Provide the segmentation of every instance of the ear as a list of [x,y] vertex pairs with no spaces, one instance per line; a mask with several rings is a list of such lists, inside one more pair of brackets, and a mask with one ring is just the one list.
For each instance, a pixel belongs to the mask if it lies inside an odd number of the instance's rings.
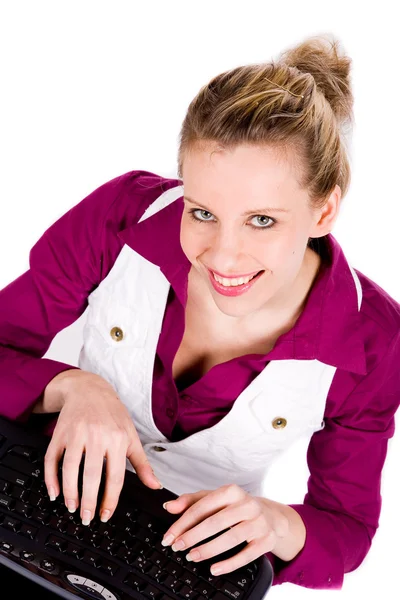
[[332,230],[339,213],[341,201],[341,189],[337,184],[329,197],[326,203],[322,208],[315,211],[315,220],[310,232],[309,237],[316,238],[324,236]]

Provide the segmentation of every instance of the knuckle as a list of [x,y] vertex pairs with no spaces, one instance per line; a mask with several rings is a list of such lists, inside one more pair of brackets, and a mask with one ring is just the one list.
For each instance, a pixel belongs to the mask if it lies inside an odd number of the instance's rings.
[[289,531],[289,521],[287,517],[283,515],[281,515],[281,516],[277,521],[275,527],[276,535],[280,537],[284,537],[288,535]]
[[243,541],[243,536],[240,531],[240,528],[236,527],[234,528],[232,528],[229,533],[230,538],[234,544],[235,546],[239,544]]
[[99,435],[99,431],[101,428],[101,422],[94,418],[92,418],[92,420],[86,425],[89,438],[90,439],[94,439],[94,440],[98,439]]
[[114,444],[119,447],[123,445],[127,445],[128,435],[126,431],[123,427],[119,427],[114,428],[110,433],[110,439],[112,444]]
[[77,496],[78,490],[77,492],[77,487],[72,484],[68,482],[63,482],[63,486],[62,486],[64,498],[67,499],[75,499]]
[[90,467],[85,467],[84,472],[84,479],[87,481],[93,482],[100,481],[100,472],[98,468],[93,466],[88,466]]
[[77,463],[78,463],[77,458],[69,454],[65,454],[62,464],[62,469],[63,473],[67,472],[76,467]]
[[114,488],[122,488],[124,481],[124,474],[121,475],[117,474],[112,474],[108,476],[107,480],[107,484],[108,484]]
[[228,493],[234,497],[238,496],[241,491],[241,488],[235,483],[230,483],[223,486]]
[[261,508],[259,504],[255,498],[251,496],[247,496],[247,497],[244,502],[244,506],[248,514],[252,516],[259,516],[261,513]]
[[82,510],[91,510],[93,511],[96,507],[97,502],[96,501],[97,497],[94,495],[88,492],[85,493],[87,494],[83,494],[81,500]]
[[48,468],[53,465],[55,458],[55,453],[52,449],[48,448],[45,454],[44,459],[44,465]]

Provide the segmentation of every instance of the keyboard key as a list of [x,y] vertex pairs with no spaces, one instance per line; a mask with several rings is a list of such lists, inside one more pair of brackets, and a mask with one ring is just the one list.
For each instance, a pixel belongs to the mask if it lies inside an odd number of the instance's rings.
[[68,556],[71,556],[76,558],[80,560],[82,557],[84,553],[84,549],[83,547],[73,543],[69,542],[68,542],[64,551]]
[[83,554],[82,559],[81,557],[82,562],[84,562],[93,566],[98,567],[100,564],[101,560],[101,556],[95,553],[90,550],[86,549]]
[[41,456],[41,453],[35,448],[27,446],[15,445],[10,448],[9,453],[10,453],[27,460],[30,462],[37,462]]
[[55,562],[49,559],[42,559],[40,563],[40,567],[44,570],[48,572],[51,572],[55,570],[56,568]]
[[143,572],[152,564],[149,560],[143,556],[139,555],[141,556],[137,556],[128,564],[130,564],[135,568]]
[[68,544],[66,540],[60,537],[58,537],[54,535],[49,535],[45,543],[46,545],[62,552],[66,550],[67,544]]
[[21,526],[21,522],[11,517],[7,516],[6,516],[2,524],[2,527],[4,527],[15,532],[18,532]]
[[13,551],[14,547],[10,542],[4,541],[0,541],[0,549],[5,552],[11,553]]
[[31,506],[20,501],[16,501],[14,511],[15,512],[29,519],[32,514],[33,510]]
[[42,523],[40,524],[46,525],[49,523],[51,516],[49,513],[40,509],[34,509],[33,513],[31,518],[36,521]]
[[164,586],[176,593],[177,593],[182,586],[183,586],[182,582],[181,582],[173,576],[172,575],[168,575],[162,582],[163,586]]
[[20,531],[21,535],[22,535],[30,539],[34,539],[38,531],[38,529],[30,525],[23,523],[21,526]]
[[21,550],[19,554],[20,557],[24,560],[28,562],[30,562],[34,560],[35,556],[36,555],[32,552],[25,550]]
[[158,534],[156,534],[150,531],[151,530],[146,530],[141,528],[136,532],[135,537],[141,540],[145,543],[149,545],[152,545],[158,537]]
[[164,571],[159,567],[151,563],[149,563],[149,567],[145,569],[145,574],[157,581],[161,581],[165,575],[165,571]]
[[223,575],[224,580],[228,580],[232,582],[235,586],[244,590],[248,589],[252,583],[253,577],[248,572],[241,572],[241,570],[237,570]]
[[103,539],[100,545],[100,549],[112,555],[117,554],[118,551],[120,547],[120,545],[115,543],[115,542],[108,539]]
[[171,564],[168,558],[164,555],[156,550],[154,550],[149,554],[149,558],[153,564],[154,563],[157,566],[162,568],[163,567],[168,564]]
[[125,578],[124,583],[132,589],[136,591],[141,592],[146,588],[147,584],[147,582],[138,575],[133,573],[130,573],[126,579]]
[[186,569],[183,569],[183,571],[179,578],[182,582],[191,587],[195,587],[195,585],[199,583],[199,578],[197,577],[192,573]]
[[99,569],[105,573],[106,573],[111,576],[115,576],[119,568],[117,564],[110,561],[106,559],[102,558],[99,567]]
[[239,587],[238,587],[231,582],[227,580],[224,580],[221,586],[217,586],[219,587],[219,591],[221,592],[233,600],[240,600],[244,595],[244,589]]
[[14,508],[15,504],[15,500],[8,496],[0,493],[0,506],[7,509],[11,510]]
[[38,464],[32,464],[28,461],[20,458],[11,454],[7,454],[2,460],[2,465],[27,476],[38,479],[43,479],[44,474],[42,466]]
[[193,599],[198,597],[198,593],[186,585],[183,585],[180,589],[178,593],[179,596],[186,599],[187,600],[195,600]]
[[159,600],[161,597],[162,593],[159,589],[154,586],[150,584],[149,584],[143,589],[142,593],[144,596],[153,600]]
[[0,493],[5,493],[9,489],[10,485],[8,482],[2,479],[0,479]]
[[[195,590],[200,594],[204,596],[207,599],[212,598],[215,592],[215,588],[208,583],[204,581],[199,581],[195,586]],[[225,600],[227,600],[226,597]]]

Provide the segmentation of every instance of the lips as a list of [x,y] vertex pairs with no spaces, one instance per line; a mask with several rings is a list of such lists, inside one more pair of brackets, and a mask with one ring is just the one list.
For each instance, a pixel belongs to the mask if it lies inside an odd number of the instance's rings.
[[208,269],[211,274],[215,273],[218,276],[222,278],[231,279],[238,279],[242,277],[244,278],[252,276],[253,277],[258,274],[262,271],[253,272],[245,274],[237,275],[229,275],[229,276],[221,274],[220,272],[212,270],[208,268]]
[[209,270],[209,277],[211,284],[216,291],[220,294],[224,296],[228,296],[232,297],[241,295],[247,292],[257,281],[264,274],[264,270],[253,276],[247,283],[235,286],[225,286],[217,281],[214,277],[213,272]]

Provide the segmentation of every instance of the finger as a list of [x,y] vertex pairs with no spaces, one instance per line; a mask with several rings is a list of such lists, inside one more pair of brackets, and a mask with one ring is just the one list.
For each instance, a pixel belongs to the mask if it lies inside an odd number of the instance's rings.
[[267,535],[261,533],[258,521],[244,521],[229,529],[224,533],[222,533],[209,542],[193,548],[190,543],[188,547],[192,547],[186,558],[195,562],[212,558],[229,550],[233,549],[240,544],[245,543],[249,540],[253,540],[255,537],[260,538],[262,534],[264,540]]
[[156,477],[144,451],[144,449],[136,432],[136,437],[135,441],[132,445],[133,449],[129,448],[126,456],[133,466],[138,476],[144,484],[152,489],[158,489],[162,488],[162,484]]
[[100,508],[100,517],[103,522],[105,522],[111,517],[115,510],[123,485],[126,469],[126,461],[125,456],[122,456],[116,452],[111,451],[107,453],[106,460],[106,467],[105,486]]
[[267,541],[263,540],[262,545],[259,540],[255,541],[248,543],[245,548],[233,556],[226,560],[214,563],[210,567],[211,575],[219,575],[231,572],[255,560],[267,552],[271,551],[273,548],[275,543],[273,540],[273,531],[271,536],[269,536]]
[[80,514],[83,525],[89,525],[95,514],[102,473],[104,457],[104,452],[100,444],[95,445],[91,444],[86,450],[84,463],[82,487],[81,509]]
[[75,512],[75,511],[79,505],[78,480],[79,470],[84,450],[83,446],[77,446],[77,447],[69,445],[65,450],[62,467],[62,483],[64,499],[65,504],[70,512]]
[[[235,517],[235,512],[231,506],[217,512],[202,520],[196,525],[189,528],[182,533],[176,536],[172,546],[172,550],[185,550],[196,545],[202,541],[210,538],[236,525],[243,517],[239,515]],[[232,542],[229,546],[229,538],[227,548],[231,548],[235,544]],[[171,528],[174,529],[175,523]],[[234,541],[234,537],[230,538]]]
[[47,448],[44,459],[44,478],[50,500],[54,500],[60,493],[60,486],[58,476],[58,466],[65,449],[63,445],[57,443],[56,439],[52,439]]
[[188,509],[192,505],[206,495],[210,493],[209,490],[203,490],[193,493],[188,493],[184,494],[173,500],[171,500],[163,504],[163,507],[169,512],[175,514],[183,511]]
[[[197,494],[201,497],[189,507],[180,518],[175,521],[168,530],[164,537],[171,536],[175,539],[175,543],[182,537],[184,533],[194,528],[201,523],[201,527],[207,519],[222,509],[226,508],[229,503],[229,498],[226,486],[213,490],[203,490]],[[196,531],[197,541],[213,535],[207,529],[208,523],[200,536],[197,529]],[[183,549],[189,547],[186,543]],[[215,531],[219,531],[223,528],[221,527]],[[230,521],[227,526],[232,524]]]

